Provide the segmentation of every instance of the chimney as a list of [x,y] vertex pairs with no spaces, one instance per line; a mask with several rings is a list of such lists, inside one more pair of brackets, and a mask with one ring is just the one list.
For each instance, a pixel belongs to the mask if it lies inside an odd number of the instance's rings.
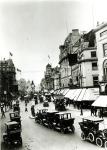
[[73,29],[72,32],[73,37],[74,36],[78,36],[79,34],[79,29]]

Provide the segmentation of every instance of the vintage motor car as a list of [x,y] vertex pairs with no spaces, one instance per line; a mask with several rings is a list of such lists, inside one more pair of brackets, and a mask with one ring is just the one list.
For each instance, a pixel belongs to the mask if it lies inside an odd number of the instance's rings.
[[48,109],[38,109],[36,114],[35,115],[35,121],[40,124],[43,124],[43,119],[47,118],[46,117],[46,111],[47,113]]
[[45,95],[47,101],[50,102],[51,102],[51,94],[47,93]]
[[48,99],[47,101],[46,99],[43,103],[43,107],[49,107]]
[[18,111],[20,114],[20,107],[18,105],[14,104],[13,107],[13,112]]
[[71,113],[65,112],[58,112],[60,113],[56,113],[55,118],[53,123],[55,131],[56,130],[58,130],[62,132],[63,133],[71,132],[74,133],[75,132],[75,128],[73,124],[74,124],[74,119],[76,119],[71,117]]
[[44,116],[43,121],[43,125],[49,127],[47,128],[52,128],[50,129],[54,128],[54,125],[53,125],[56,113],[58,113],[58,111],[54,110],[48,110]]
[[9,113],[10,117],[10,121],[15,121],[19,123],[20,123],[21,126],[21,117],[18,111],[14,111],[16,112]]
[[21,127],[19,123],[15,121],[11,121],[13,122],[9,122],[5,123],[5,132],[3,134],[3,139],[6,144],[18,144],[22,145],[22,141],[21,132],[21,130],[22,132]]
[[64,96],[62,95],[56,95],[54,100],[55,108],[57,111],[65,111],[66,110],[66,106]]
[[88,140],[92,143],[94,143],[100,147],[105,146],[107,149],[107,129],[105,129],[104,122],[104,120],[100,118],[94,117],[86,117],[88,118],[83,118],[82,122],[79,122],[80,127],[82,131],[81,135],[81,139],[84,140]]

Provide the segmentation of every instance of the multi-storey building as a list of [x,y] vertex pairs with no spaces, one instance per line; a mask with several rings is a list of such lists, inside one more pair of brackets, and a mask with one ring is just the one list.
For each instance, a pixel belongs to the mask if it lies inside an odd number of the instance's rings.
[[101,89],[100,89],[102,94],[106,94],[107,96],[107,23],[104,23],[100,25],[95,29],[96,35],[97,51],[98,60],[99,72],[99,81]]
[[16,74],[15,67],[13,63],[12,59],[5,60],[5,59],[1,61],[0,62],[0,92],[1,100],[4,99],[4,100],[8,100],[14,95],[18,93],[18,85],[16,79]]
[[77,49],[76,48],[74,53],[78,54],[77,55],[77,63],[71,66],[72,70],[72,82],[75,87],[94,87],[98,86],[98,78],[99,74],[98,71],[98,67],[97,60],[98,62],[97,55],[97,49],[95,39],[95,35],[94,30],[91,30],[91,31],[83,35],[81,35],[81,38],[76,42],[80,43],[80,45]]
[[80,37],[79,30],[78,29],[74,29],[73,31],[72,29],[72,34],[71,32],[65,40],[64,45],[62,45],[59,47],[60,51],[59,60],[60,67],[61,79],[61,88],[70,87],[68,86],[72,85],[71,74],[71,68],[69,60],[71,58],[70,55],[70,54],[74,53],[74,51],[78,48],[79,44],[77,41],[81,38]]

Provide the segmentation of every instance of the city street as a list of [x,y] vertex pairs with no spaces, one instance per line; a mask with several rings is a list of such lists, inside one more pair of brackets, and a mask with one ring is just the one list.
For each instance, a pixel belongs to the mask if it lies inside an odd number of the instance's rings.
[[[83,116],[80,116],[80,110],[75,109],[71,106],[68,111],[71,111],[72,115],[72,117],[75,117],[75,133],[73,134],[63,134],[59,132],[55,131],[54,131],[36,123],[35,124],[35,120],[30,117],[31,116],[30,111],[30,107],[32,103],[31,101],[28,105],[28,112],[25,112],[25,106],[24,102],[22,102],[20,103],[21,111],[22,129],[22,135],[23,143],[22,147],[15,146],[17,147],[8,146],[7,148],[6,144],[5,146],[2,139],[1,150],[40,150],[79,150],[100,150],[105,148],[100,148],[97,146],[88,142],[89,141],[81,141],[80,134],[81,132],[78,122],[82,120],[80,119],[84,116],[86,116],[90,115],[90,111],[84,109]],[[1,125],[2,127],[2,134],[4,131],[4,124],[8,119],[9,121],[9,112],[6,112],[6,118],[2,119]],[[42,104],[39,104],[35,106],[35,109],[42,107]],[[52,102],[50,104],[50,108],[52,109],[54,108]]]
[[107,150],[107,11],[107,1],[98,0],[51,0],[0,0],[0,130],[0,136],[1,150]]

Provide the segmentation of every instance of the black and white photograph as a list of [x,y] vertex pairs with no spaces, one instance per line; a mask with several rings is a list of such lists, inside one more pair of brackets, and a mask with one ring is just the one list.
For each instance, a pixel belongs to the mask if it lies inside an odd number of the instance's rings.
[[0,0],[0,145],[1,150],[107,150],[107,0]]

